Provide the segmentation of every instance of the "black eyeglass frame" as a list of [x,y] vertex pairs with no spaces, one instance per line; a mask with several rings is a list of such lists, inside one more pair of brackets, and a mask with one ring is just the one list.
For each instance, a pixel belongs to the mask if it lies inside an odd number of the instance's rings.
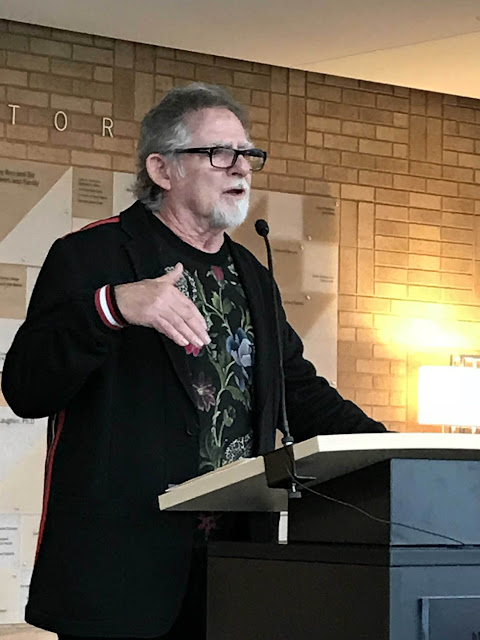
[[[264,159],[262,165],[258,168],[254,168],[251,166],[252,171],[259,171],[264,168],[267,158],[267,152],[258,148],[234,149],[230,147],[215,146],[211,147],[204,147],[180,149],[176,149],[173,153],[180,154],[208,154],[212,168],[228,169],[232,168],[236,163],[240,155],[244,156],[250,156]],[[232,151],[234,154],[231,164],[227,166],[216,166],[213,162],[214,153],[218,150],[225,150]]]

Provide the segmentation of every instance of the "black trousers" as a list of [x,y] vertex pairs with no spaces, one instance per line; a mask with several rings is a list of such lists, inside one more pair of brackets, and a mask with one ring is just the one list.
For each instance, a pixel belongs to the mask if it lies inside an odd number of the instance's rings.
[[[206,549],[194,549],[192,555],[192,562],[186,591],[179,614],[172,627],[166,634],[149,640],[185,640],[190,637],[196,640],[206,640],[206,553]],[[75,636],[63,634],[58,634],[58,640],[147,640],[143,638],[138,638],[130,636],[126,636],[119,638],[109,638],[94,636]]]

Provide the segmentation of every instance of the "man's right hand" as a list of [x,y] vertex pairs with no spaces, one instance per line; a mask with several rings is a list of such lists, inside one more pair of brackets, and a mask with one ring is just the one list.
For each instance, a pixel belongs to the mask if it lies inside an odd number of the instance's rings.
[[115,294],[118,307],[123,316],[128,323],[153,328],[171,339],[180,346],[184,347],[190,344],[200,348],[210,343],[206,322],[194,303],[185,295],[177,289],[175,285],[182,275],[184,266],[179,262],[173,270],[163,276],[115,286]]

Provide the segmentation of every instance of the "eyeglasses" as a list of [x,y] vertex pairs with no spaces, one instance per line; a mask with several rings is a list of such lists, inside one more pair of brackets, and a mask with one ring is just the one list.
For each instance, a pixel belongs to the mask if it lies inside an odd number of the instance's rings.
[[181,149],[174,150],[174,153],[183,154],[208,154],[211,166],[215,168],[228,169],[234,166],[239,156],[243,156],[248,162],[252,171],[260,171],[264,167],[267,157],[267,152],[257,148],[239,149],[235,149],[227,147],[216,146],[214,147],[205,147]]

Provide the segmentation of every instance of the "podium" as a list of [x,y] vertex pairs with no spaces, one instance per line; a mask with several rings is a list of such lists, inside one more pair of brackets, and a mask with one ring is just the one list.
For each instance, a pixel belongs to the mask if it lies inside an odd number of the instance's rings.
[[288,544],[215,542],[209,550],[208,569],[207,640],[335,640],[346,638],[377,640],[480,640],[480,437],[464,434],[383,433],[320,436],[295,445],[298,474],[317,478],[303,491],[303,498],[287,501],[286,491],[267,487],[264,458],[245,459],[185,483],[158,497],[160,509],[275,512],[288,509]]

